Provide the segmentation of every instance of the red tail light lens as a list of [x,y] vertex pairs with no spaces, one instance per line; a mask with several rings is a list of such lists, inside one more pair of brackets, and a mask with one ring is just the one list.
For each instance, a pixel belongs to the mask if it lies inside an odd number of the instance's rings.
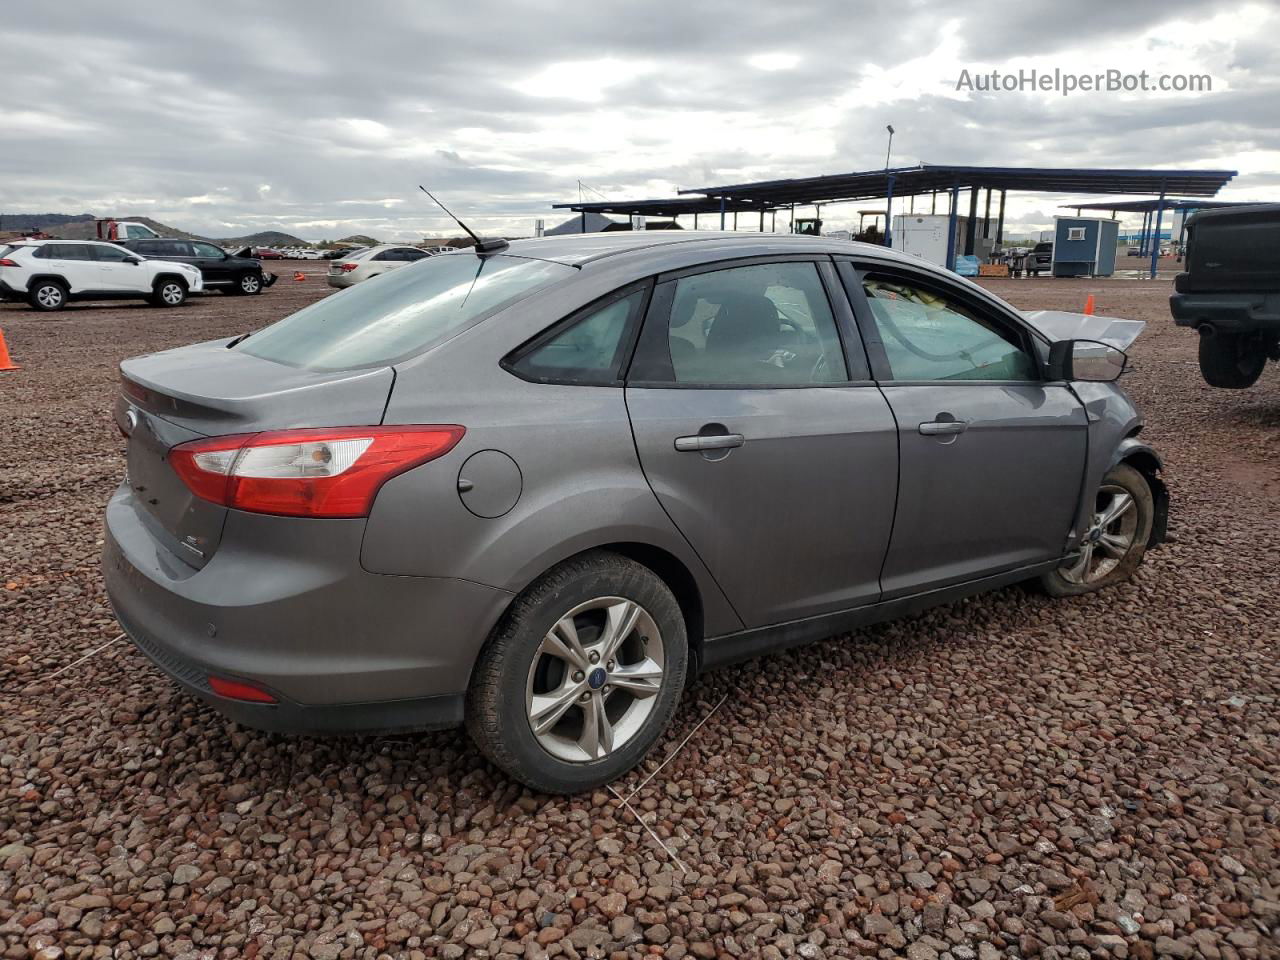
[[17,262],[9,258],[0,258],[0,267],[16,267],[20,265]]
[[252,702],[274,704],[278,701],[272,694],[256,686],[240,681],[231,680],[211,675],[208,679],[211,690],[220,697]]
[[428,426],[316,428],[224,436],[185,443],[173,448],[169,455],[172,466],[190,490],[203,499],[238,510],[286,516],[344,518],[367,516],[379,489],[390,478],[445,454],[459,442],[466,429],[456,425]]
[[355,263],[343,263],[338,265],[340,269],[344,272],[349,272],[355,270],[359,265]]

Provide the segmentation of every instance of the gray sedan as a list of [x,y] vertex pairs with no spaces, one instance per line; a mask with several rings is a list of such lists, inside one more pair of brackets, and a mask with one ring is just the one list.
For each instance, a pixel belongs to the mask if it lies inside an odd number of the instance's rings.
[[1059,313],[1022,314],[971,282],[881,247],[799,236],[662,232],[538,239],[431,257],[312,305],[250,336],[205,343],[125,361],[116,421],[128,435],[128,475],[107,506],[104,569],[116,615],[135,642],[170,676],[232,718],[259,729],[343,733],[465,726],[482,752],[515,777],[542,791],[577,792],[612,780],[640,761],[668,723],[693,673],[1024,580],[1060,597],[1086,593],[1126,580],[1163,536],[1168,503],[1157,455],[1139,439],[1140,415],[1115,381],[1142,323]]

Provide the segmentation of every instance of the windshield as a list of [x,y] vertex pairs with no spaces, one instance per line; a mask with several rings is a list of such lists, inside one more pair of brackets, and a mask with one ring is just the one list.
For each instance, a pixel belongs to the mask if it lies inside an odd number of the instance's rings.
[[399,361],[455,333],[497,309],[559,279],[572,275],[576,269],[559,263],[506,256],[483,257],[455,254],[427,258],[330,296],[254,334],[235,348],[263,359],[313,369],[330,370],[389,364]]

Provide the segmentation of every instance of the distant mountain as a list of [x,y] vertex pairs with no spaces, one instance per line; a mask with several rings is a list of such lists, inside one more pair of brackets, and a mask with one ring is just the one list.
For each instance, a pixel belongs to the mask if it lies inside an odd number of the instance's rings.
[[0,212],[0,231],[42,229],[46,232],[51,232],[50,227],[58,227],[67,224],[93,220],[93,215],[88,213],[74,215],[47,213],[42,214],[6,213]]
[[364,235],[353,235],[341,239],[335,242],[345,245],[364,247],[369,247],[378,245],[379,241],[371,237]]
[[308,246],[309,242],[301,239],[293,235],[278,231],[263,231],[244,236],[220,239],[213,241],[225,247],[240,246],[273,247],[285,247]]

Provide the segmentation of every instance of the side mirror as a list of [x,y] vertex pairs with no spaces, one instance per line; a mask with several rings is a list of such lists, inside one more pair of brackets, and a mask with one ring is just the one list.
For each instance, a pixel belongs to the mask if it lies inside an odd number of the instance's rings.
[[1091,382],[1112,382],[1119,378],[1127,366],[1127,354],[1118,348],[1101,342],[1088,340],[1056,341],[1051,345],[1048,366],[1048,376],[1050,380],[1071,380]]
[[142,262],[139,258],[133,257],[128,257],[123,262],[127,264],[134,265],[138,265]]

